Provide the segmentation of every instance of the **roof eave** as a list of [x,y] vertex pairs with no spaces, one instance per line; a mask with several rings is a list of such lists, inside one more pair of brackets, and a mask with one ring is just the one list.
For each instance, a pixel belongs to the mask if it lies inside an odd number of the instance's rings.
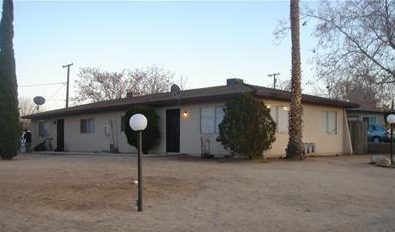
[[209,103],[209,102],[225,100],[232,98],[240,94],[241,93],[230,93],[226,94],[207,96],[194,97],[174,98],[142,102],[140,101],[128,101],[121,103],[99,107],[85,108],[78,109],[73,107],[61,109],[28,115],[23,116],[20,118],[27,119],[41,119],[57,117],[82,114],[94,113],[106,111],[122,110],[126,110],[131,107],[137,105],[146,105],[156,107],[162,106],[177,105],[200,103]]

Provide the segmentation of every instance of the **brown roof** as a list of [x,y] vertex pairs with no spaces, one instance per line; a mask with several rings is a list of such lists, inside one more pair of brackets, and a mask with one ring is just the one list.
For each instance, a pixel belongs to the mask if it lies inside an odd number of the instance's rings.
[[[86,113],[101,112],[119,110],[127,110],[130,106],[137,105],[162,106],[178,104],[185,104],[211,102],[221,100],[228,100],[244,92],[249,92],[260,98],[267,99],[280,100],[289,101],[291,96],[290,92],[240,83],[224,85],[222,86],[186,90],[184,90],[178,98],[174,98],[170,92],[138,96],[134,96],[130,98],[111,100],[87,104],[66,108],[43,112],[30,115],[26,115],[21,118],[28,119],[40,119],[52,117],[56,117]],[[302,95],[302,102],[312,104],[350,108],[359,106],[359,105],[352,103],[308,95]]]

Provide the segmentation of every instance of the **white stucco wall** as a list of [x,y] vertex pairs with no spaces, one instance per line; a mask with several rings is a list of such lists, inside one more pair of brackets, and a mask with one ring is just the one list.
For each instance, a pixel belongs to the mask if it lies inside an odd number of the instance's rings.
[[[31,149],[35,149],[33,148],[40,143],[42,143],[44,139],[54,138],[51,142],[54,148],[56,148],[56,120],[50,119],[46,119],[44,120],[35,121],[33,120],[31,121],[30,130],[32,134],[32,144]],[[44,123],[44,134],[43,136],[39,136],[39,125],[38,121]]]
[[224,149],[220,143],[216,142],[216,138],[218,137],[218,133],[208,134],[201,134],[200,127],[200,110],[203,108],[210,108],[221,107],[225,106],[225,102],[219,102],[217,103],[204,104],[185,106],[181,107],[181,115],[183,111],[189,112],[188,117],[181,116],[181,144],[180,148],[184,153],[197,155],[201,155],[202,151],[201,144],[203,139],[206,143],[206,148],[209,147],[210,153],[221,156],[225,155],[230,153]]
[[[153,152],[161,153],[165,153],[166,149],[166,110],[171,109],[180,109],[180,153],[185,153],[190,155],[201,156],[201,140],[202,136],[205,138],[210,140],[210,153],[222,156],[225,154],[229,154],[229,152],[223,149],[222,145],[214,141],[219,134],[201,135],[200,130],[200,112],[201,108],[213,107],[218,106],[223,106],[226,104],[223,102],[218,103],[205,104],[183,105],[176,105],[160,108],[156,110],[160,118],[160,124],[159,122],[161,140],[158,147],[155,149],[153,149]],[[182,116],[184,111],[189,112],[187,117]]]
[[[122,153],[135,153],[136,149],[127,143],[125,134],[121,130],[121,117],[126,113],[123,111],[116,112],[110,112],[45,119],[44,121],[48,126],[49,137],[53,137],[53,147],[56,148],[56,140],[57,126],[54,122],[58,119],[64,119],[64,133],[65,151],[96,152],[109,152],[111,140],[110,118],[115,124],[115,133],[117,134],[119,150]],[[345,152],[350,152],[350,145],[346,121],[346,116],[343,108],[312,105],[303,104],[303,142],[308,143],[315,143],[315,154],[320,155],[328,155],[341,154]],[[164,154],[166,151],[166,110],[171,109],[180,109],[180,153],[185,153],[191,155],[200,156],[201,152],[201,141],[202,137],[209,140],[210,146],[210,153],[219,156],[230,154],[216,140],[218,134],[202,135],[200,131],[200,112],[201,108],[224,106],[225,102],[193,104],[186,105],[180,104],[157,108],[156,111],[159,116],[160,142],[157,146],[150,150],[150,153],[155,153]],[[337,114],[337,131],[336,135],[327,135],[319,132],[319,124],[322,111],[335,111]],[[273,144],[271,149],[264,153],[270,157],[276,157],[284,155],[288,140],[288,132],[276,133],[276,140]],[[84,134],[80,133],[80,119],[95,118],[95,132],[92,134]],[[33,138],[33,147],[44,139],[38,137],[38,120],[32,120],[31,127]],[[265,100],[265,104],[272,107],[277,106],[288,106],[287,102],[269,100]],[[188,111],[188,117],[183,116],[184,111]]]
[[[127,143],[125,134],[121,130],[121,118],[124,114],[124,112],[115,112],[95,114],[84,114],[76,116],[72,116],[53,118],[42,120],[31,120],[32,141],[34,146],[41,142],[45,137],[38,137],[39,131],[39,121],[49,125],[50,128],[48,137],[55,138],[52,142],[54,149],[57,145],[57,126],[55,122],[59,119],[64,119],[64,147],[65,151],[88,152],[108,152],[110,149],[110,143],[114,143],[118,138],[119,151],[124,153],[129,152],[135,152],[135,149]],[[95,129],[94,133],[80,133],[80,119],[95,118]],[[110,119],[113,120],[114,133],[111,133]],[[112,138],[112,134],[114,134],[114,141]]]

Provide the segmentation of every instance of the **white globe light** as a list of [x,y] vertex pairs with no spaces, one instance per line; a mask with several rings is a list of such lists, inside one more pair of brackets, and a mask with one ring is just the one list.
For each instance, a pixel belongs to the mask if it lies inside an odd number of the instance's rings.
[[137,131],[142,131],[142,130],[146,129],[147,125],[147,118],[142,114],[135,114],[130,118],[129,123],[129,124],[132,130]]
[[389,114],[387,117],[387,122],[390,124],[394,124],[395,122],[395,115],[393,114]]

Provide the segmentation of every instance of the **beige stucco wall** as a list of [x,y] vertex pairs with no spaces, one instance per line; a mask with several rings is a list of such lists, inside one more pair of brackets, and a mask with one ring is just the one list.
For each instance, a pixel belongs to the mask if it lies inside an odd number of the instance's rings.
[[[349,139],[345,126],[343,126],[346,121],[345,115],[345,111],[343,108],[313,105],[303,104],[303,117],[302,115],[303,123],[302,134],[303,138],[302,139],[304,143],[315,143],[315,155],[331,155],[342,154],[345,152],[349,152],[349,141],[343,141]],[[337,114],[337,135],[330,135],[324,134],[319,131],[319,126],[321,113],[325,111],[335,111]],[[264,153],[270,157],[285,155],[285,151],[288,141],[288,133],[276,133],[276,140],[273,144],[270,150]],[[265,104],[272,107],[277,106],[290,106],[287,102],[269,100],[265,100]]]
[[[125,113],[124,111],[95,114],[88,114],[58,118],[47,119],[43,121],[48,125],[49,137],[54,137],[53,143],[54,149],[56,146],[56,130],[57,128],[55,123],[57,119],[64,119],[65,135],[64,133],[65,147],[65,151],[98,152],[109,152],[111,140],[110,121],[111,118],[115,123],[115,130],[118,136],[119,151],[122,153],[136,153],[135,149],[127,143],[124,132],[121,132],[121,118]],[[342,108],[311,105],[303,104],[303,142],[308,143],[315,143],[315,155],[332,155],[352,152],[349,137],[345,112]],[[200,130],[200,112],[201,108],[209,107],[224,106],[226,102],[218,102],[216,103],[205,103],[188,105],[178,104],[171,106],[156,108],[159,118],[160,140],[159,145],[150,150],[150,153],[158,153],[162,154],[166,152],[166,110],[171,109],[180,109],[180,153],[184,153],[199,156],[201,153],[201,138],[209,139],[210,147],[210,153],[219,156],[229,154],[229,152],[223,149],[222,145],[215,141],[218,134],[201,135]],[[337,114],[337,135],[327,135],[319,132],[319,122],[322,111],[335,111]],[[271,149],[264,153],[269,157],[274,157],[283,156],[288,142],[288,135],[285,131],[284,133],[276,133],[276,140],[273,144]],[[95,133],[91,134],[80,134],[80,119],[95,118]],[[33,145],[38,144],[44,138],[38,138],[38,120],[32,120],[31,128],[33,135]],[[264,103],[272,107],[277,106],[288,106],[287,102],[267,100]],[[188,117],[182,116],[183,111],[188,111]]]

